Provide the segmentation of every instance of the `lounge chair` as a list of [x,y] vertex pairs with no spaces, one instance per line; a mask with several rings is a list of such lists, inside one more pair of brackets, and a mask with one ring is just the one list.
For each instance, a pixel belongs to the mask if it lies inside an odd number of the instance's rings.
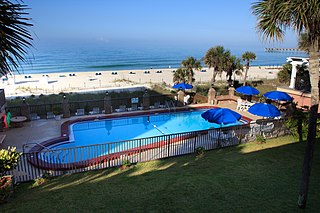
[[41,118],[36,114],[38,113],[32,113],[30,114],[31,120],[37,120]]
[[49,119],[54,119],[55,117],[54,113],[52,112],[48,112],[45,114],[47,114],[46,118]]
[[156,102],[155,101],[154,106],[150,106],[151,109],[156,109],[160,108],[160,102]]
[[188,105],[189,104],[190,96],[191,95],[188,95],[184,97],[184,105]]
[[6,135],[0,135],[0,145],[3,143],[6,137]]
[[100,112],[100,111],[99,107],[95,107],[92,109],[93,110],[89,112],[90,115],[99,114]]
[[119,109],[115,109],[116,112],[125,112],[126,110],[126,105],[121,105],[120,104]]
[[128,110],[129,111],[134,111],[138,110],[138,104],[132,104],[130,109],[129,107]]
[[74,114],[77,116],[81,116],[85,114],[84,111],[84,109],[77,109],[77,112]]

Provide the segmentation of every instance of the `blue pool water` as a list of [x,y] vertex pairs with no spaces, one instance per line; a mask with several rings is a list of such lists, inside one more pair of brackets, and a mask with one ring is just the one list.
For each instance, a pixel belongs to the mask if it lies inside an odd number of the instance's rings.
[[[94,144],[100,144],[108,142],[113,142],[158,136],[186,132],[205,130],[211,128],[219,128],[220,125],[209,123],[200,116],[205,110],[194,111],[182,112],[166,114],[159,114],[147,116],[142,116],[123,118],[104,120],[85,122],[77,123],[70,127],[74,138],[74,142],[60,145],[54,147],[55,149],[62,148],[66,148],[91,145]],[[242,122],[231,124],[225,126],[239,125]]]

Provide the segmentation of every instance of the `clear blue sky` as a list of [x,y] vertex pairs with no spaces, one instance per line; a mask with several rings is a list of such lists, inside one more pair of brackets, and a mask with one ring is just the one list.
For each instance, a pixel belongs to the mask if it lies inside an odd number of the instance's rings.
[[[229,47],[240,47],[257,48],[273,45],[263,42],[255,30],[256,18],[251,12],[250,8],[253,1],[245,0],[128,0],[25,0],[31,9],[29,12],[35,26],[33,30],[38,37],[35,42],[44,41],[51,39],[61,39],[88,40],[111,43],[121,42],[130,44],[141,43],[149,44],[178,45],[191,45],[211,46],[220,44]],[[296,47],[296,35],[292,32],[288,32],[285,41],[279,46],[290,47]]]

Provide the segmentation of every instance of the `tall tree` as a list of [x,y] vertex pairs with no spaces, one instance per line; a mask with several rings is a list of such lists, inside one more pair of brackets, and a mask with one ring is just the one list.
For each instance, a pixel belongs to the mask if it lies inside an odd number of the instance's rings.
[[189,57],[187,58],[181,62],[182,67],[185,69],[188,76],[188,80],[189,84],[192,84],[193,81],[194,73],[193,69],[197,70],[201,70],[202,69],[201,62],[193,57]]
[[252,52],[248,51],[246,51],[246,52],[242,54],[242,59],[245,64],[246,69],[245,70],[244,81],[244,85],[246,85],[247,75],[250,65],[251,62],[256,59],[256,54]]
[[292,1],[284,0],[261,0],[256,2],[252,6],[253,14],[257,15],[258,22],[257,27],[262,34],[267,38],[270,38],[278,40],[282,40],[285,33],[285,29],[291,28],[301,35],[303,33],[307,33],[307,38],[309,46],[309,65],[311,88],[311,104],[307,139],[302,171],[302,175],[300,184],[300,188],[298,201],[298,205],[301,209],[306,207],[309,183],[309,178],[311,171],[311,165],[313,154],[313,145],[315,141],[317,116],[319,101],[319,52],[320,30],[320,0],[290,0]]
[[18,0],[13,3],[8,0],[0,0],[0,64],[0,75],[5,75],[11,74],[15,71],[18,71],[19,64],[22,62],[25,62],[25,56],[27,53],[27,49],[32,46],[31,42],[32,38],[29,30],[32,25],[33,24],[29,23],[30,19],[26,17],[29,14],[26,12],[27,6],[22,4]]
[[231,55],[230,56],[225,59],[227,59],[225,65],[225,70],[227,74],[225,75],[228,77],[228,81],[231,81],[234,74],[236,74],[240,75],[242,70],[243,70],[243,65],[241,64],[241,60],[235,56]]
[[204,62],[209,68],[213,68],[213,73],[212,82],[215,82],[216,76],[219,72],[221,74],[222,70],[223,71],[226,53],[226,51],[223,46],[216,46],[214,47],[209,49],[206,53],[204,58]]
[[[301,33],[299,37],[298,44],[299,49],[309,53],[309,49],[310,45],[308,37],[308,34],[306,33]],[[319,47],[317,48],[320,49],[320,42],[318,42]]]
[[188,71],[186,69],[182,68],[179,68],[174,72],[173,77],[173,81],[176,83],[189,83],[188,81],[189,75]]

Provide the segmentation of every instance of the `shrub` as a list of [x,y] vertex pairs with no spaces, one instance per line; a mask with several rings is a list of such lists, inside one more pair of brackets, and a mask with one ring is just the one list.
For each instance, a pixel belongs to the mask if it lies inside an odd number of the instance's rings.
[[201,146],[199,147],[197,147],[195,151],[197,156],[198,157],[203,157],[205,153],[205,148]]
[[61,115],[62,113],[62,108],[60,107],[54,107],[53,109],[53,113],[56,115]]
[[292,66],[291,64],[287,63],[288,64],[284,64],[282,69],[278,72],[277,76],[280,83],[289,83],[291,74]]
[[257,135],[256,138],[256,142],[261,143],[265,143],[266,141],[266,140],[263,135]]
[[[308,114],[294,107],[292,113],[291,111],[292,116],[291,116],[284,122],[284,126],[289,130],[290,134],[296,138],[299,138],[300,141],[306,139],[308,130]],[[319,132],[319,130],[317,133],[318,136]]]
[[41,185],[46,182],[46,178],[40,177],[35,179],[33,184],[32,187],[36,187]]
[[16,147],[8,147],[8,149],[4,149],[0,150],[0,177],[4,175],[5,175],[6,172],[11,170],[15,168],[17,164],[19,158],[21,154],[22,153],[20,153],[16,151]]
[[127,159],[128,160],[124,160],[122,164],[122,167],[126,168],[131,166],[131,162]]

